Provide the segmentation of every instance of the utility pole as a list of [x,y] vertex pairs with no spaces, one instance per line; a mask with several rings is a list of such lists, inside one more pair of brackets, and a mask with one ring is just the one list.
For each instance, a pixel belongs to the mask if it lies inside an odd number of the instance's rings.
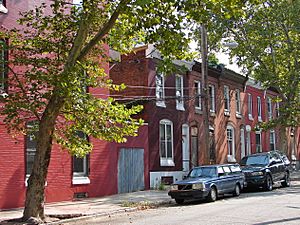
[[201,55],[202,63],[201,67],[202,83],[202,87],[203,119],[203,146],[201,146],[201,151],[203,151],[203,154],[204,164],[209,164],[210,149],[209,148],[209,106],[209,102],[208,75],[208,49],[207,32],[206,28],[204,24],[202,24],[201,27]]

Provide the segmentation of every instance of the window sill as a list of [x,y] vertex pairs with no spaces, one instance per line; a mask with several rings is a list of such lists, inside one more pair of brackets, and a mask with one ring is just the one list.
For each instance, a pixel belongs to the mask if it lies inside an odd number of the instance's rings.
[[249,120],[252,121],[254,120],[253,116],[249,114],[248,117]]
[[[28,180],[30,176],[31,175],[26,175],[25,182],[25,187],[28,187]],[[47,185],[47,180],[45,183],[45,188]]]
[[175,164],[173,160],[172,159],[168,160],[162,159],[160,161],[160,166],[175,166]]
[[86,184],[90,184],[90,180],[89,177],[73,177],[72,179],[72,183],[73,185]]
[[229,117],[230,115],[230,111],[226,110],[224,111],[224,115]]
[[203,114],[203,111],[199,108],[195,108],[195,113],[198,114]]
[[157,101],[156,104],[156,106],[166,108],[166,106],[165,102],[163,102]]
[[236,118],[241,119],[242,117],[241,113],[236,113]]
[[261,117],[258,117],[258,121],[261,122],[263,121]]
[[182,105],[176,105],[176,109],[180,111],[185,111],[184,106]]

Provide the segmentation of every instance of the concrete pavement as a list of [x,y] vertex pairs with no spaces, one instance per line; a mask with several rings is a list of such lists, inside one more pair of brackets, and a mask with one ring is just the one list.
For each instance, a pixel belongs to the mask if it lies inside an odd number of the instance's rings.
[[[46,204],[45,209],[45,213],[50,216],[47,220],[47,224],[62,224],[74,220],[86,219],[87,217],[100,216],[107,216],[113,214],[137,210],[151,208],[164,204],[172,204],[175,202],[167,195],[167,191],[151,190],[143,191],[115,195],[96,198],[92,198],[56,203]],[[22,217],[22,209],[15,209],[9,210],[0,211],[0,224],[18,224],[15,222],[6,222],[8,220]],[[291,174],[292,184],[300,184],[300,171],[295,171]]]

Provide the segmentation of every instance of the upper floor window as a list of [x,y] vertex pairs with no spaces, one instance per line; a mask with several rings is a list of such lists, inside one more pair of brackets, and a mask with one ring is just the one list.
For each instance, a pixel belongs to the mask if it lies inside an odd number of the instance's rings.
[[253,104],[252,95],[250,94],[248,94],[248,118],[251,120],[253,120]]
[[173,124],[171,121],[167,120],[161,120],[160,123],[159,129],[159,133],[160,141],[159,139],[160,147],[160,165],[163,166],[173,166],[175,165],[173,159]]
[[7,66],[8,54],[7,45],[6,41],[2,40],[0,40],[0,88],[3,89],[5,88],[5,86],[7,75]]
[[231,156],[235,157],[235,143],[234,132],[234,128],[230,125],[228,125],[226,131],[227,129],[227,141],[228,155],[233,155]]
[[165,107],[165,94],[164,79],[164,75],[160,73],[156,74],[156,81],[155,79],[156,83],[156,105],[161,107]]
[[276,141],[275,143],[276,139],[276,135],[274,130],[270,130],[270,151],[275,150],[276,150]]
[[280,115],[280,106],[279,102],[276,102],[276,117],[279,117]]
[[[87,155],[83,157],[79,157],[73,156],[73,181],[72,179],[73,184],[83,184],[90,183],[90,180],[88,179],[89,171],[89,155]],[[88,139],[87,135],[80,131],[78,133],[77,131],[77,136],[80,138],[88,140]]]
[[235,93],[236,105],[236,113],[237,115],[241,115],[241,103],[240,90],[238,89],[237,88]]
[[262,108],[261,99],[258,95],[257,100],[257,109],[258,121],[260,121],[261,123],[262,119]]
[[201,110],[202,110],[201,92],[201,85],[200,81],[195,81],[194,85],[195,103],[195,108]]
[[179,75],[176,75],[175,81],[176,89],[176,109],[179,110],[184,110],[183,92],[183,76]]
[[216,111],[215,106],[215,86],[213,85],[209,85],[209,100],[210,112],[214,113]]
[[269,97],[267,97],[267,104],[268,118],[271,119],[272,119],[272,115],[273,117],[272,113],[273,114],[272,110],[273,112],[272,107],[272,99]]
[[225,113],[228,112],[230,112],[230,94],[229,87],[225,85],[224,88],[224,107]]
[[37,132],[37,126],[36,128],[37,122],[35,121],[31,121],[26,124],[27,132],[27,134],[25,138],[26,154],[26,167],[25,169],[26,173],[26,177],[29,177],[31,173],[33,168],[33,164],[36,152],[37,142],[36,138]]
[[256,152],[262,152],[262,140],[261,131],[256,131]]

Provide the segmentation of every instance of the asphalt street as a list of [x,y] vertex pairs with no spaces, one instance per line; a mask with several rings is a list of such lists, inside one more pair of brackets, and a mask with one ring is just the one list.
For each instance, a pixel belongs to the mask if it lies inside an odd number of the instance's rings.
[[300,183],[291,187],[285,188],[276,187],[272,192],[254,191],[250,191],[243,193],[238,197],[225,196],[213,203],[208,203],[200,201],[194,202],[189,202],[183,205],[179,205],[172,203],[166,206],[153,209],[142,210],[113,215],[90,218],[84,221],[82,220],[63,224],[90,224],[109,224],[114,225],[121,224],[140,225],[144,224],[167,225],[177,225],[187,224],[189,225],[198,224],[221,225],[226,224],[234,225],[249,224],[253,225],[286,224],[300,224]]

